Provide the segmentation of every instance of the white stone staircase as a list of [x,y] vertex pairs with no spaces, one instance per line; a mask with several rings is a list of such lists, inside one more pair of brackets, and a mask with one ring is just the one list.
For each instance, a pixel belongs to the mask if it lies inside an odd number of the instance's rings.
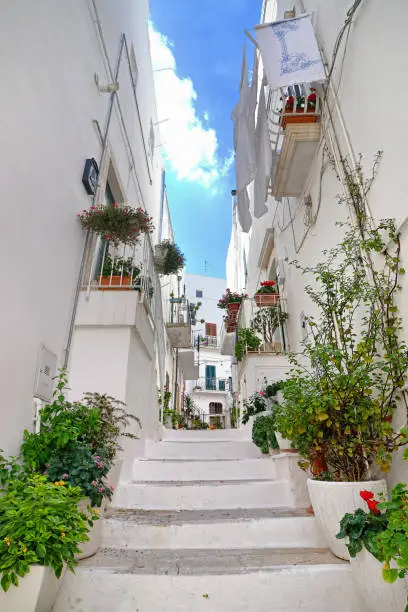
[[261,457],[253,444],[242,439],[241,432],[170,432],[166,441],[149,445],[147,459],[134,461],[133,482],[121,483],[103,523],[103,546],[97,555],[80,563],[75,575],[66,575],[53,612],[360,612],[362,608],[355,590],[349,565],[327,551],[314,519],[303,510],[307,503],[303,478],[296,467],[296,456],[286,453],[270,457]]

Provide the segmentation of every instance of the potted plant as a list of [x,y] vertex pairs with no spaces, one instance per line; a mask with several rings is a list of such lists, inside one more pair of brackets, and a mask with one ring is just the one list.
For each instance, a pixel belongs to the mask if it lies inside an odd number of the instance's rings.
[[[394,301],[399,275],[403,273],[399,261],[399,240],[393,220],[384,220],[374,229],[360,213],[358,226],[346,224],[342,242],[327,253],[325,261],[312,268],[300,269],[314,274],[315,284],[304,289],[320,313],[320,318],[308,317],[310,336],[305,342],[302,356],[291,357],[292,371],[284,386],[284,400],[276,416],[278,430],[287,438],[291,439],[303,459],[303,466],[308,469],[318,459],[328,472],[319,474],[319,479],[309,479],[308,487],[316,518],[334,554],[348,559],[348,552],[344,544],[334,537],[340,520],[346,512],[352,512],[358,507],[362,485],[375,494],[386,491],[386,481],[377,478],[378,470],[389,471],[393,451],[406,442],[406,437],[393,431],[390,421],[408,368],[407,345],[398,338],[401,322]],[[349,178],[353,197],[357,198],[360,180],[354,185],[352,174]],[[386,250],[390,243],[396,246],[396,252]],[[382,258],[383,267],[379,266],[380,253]]]
[[247,399],[243,401],[244,412],[242,418],[242,425],[248,423],[250,418],[258,414],[266,411],[268,407],[266,403],[263,390],[254,393]]
[[310,87],[310,93],[307,97],[303,96],[297,96],[295,97],[291,95],[287,97],[283,113],[281,112],[281,124],[283,129],[285,129],[286,125],[290,123],[315,123],[317,120],[316,108],[317,104],[317,96],[316,89]]
[[253,318],[251,322],[251,328],[262,336],[264,343],[264,347],[265,351],[276,352],[276,343],[274,343],[274,335],[277,330],[280,329],[283,324],[288,318],[288,314],[282,311],[279,302],[276,306],[270,307],[265,307],[260,309]]
[[276,283],[275,281],[264,281],[260,283],[260,287],[257,291],[254,297],[258,307],[269,306],[273,306],[278,305],[279,301],[279,294],[277,290]]
[[228,316],[233,314],[236,316],[240,308],[243,299],[249,296],[246,294],[236,292],[232,292],[227,288],[225,293],[218,302],[217,306],[221,309],[226,309],[228,312]]
[[141,271],[141,264],[139,268],[133,264],[133,257],[126,258],[118,257],[113,259],[108,251],[104,258],[101,273],[98,278],[99,286],[104,290],[112,288],[116,289],[120,288],[127,289],[134,284]]
[[88,539],[88,531],[97,517],[94,512],[89,513],[81,512],[77,506],[84,495],[79,487],[71,487],[64,481],[49,482],[45,476],[27,473],[15,464],[9,463],[0,455],[0,463],[2,475],[2,487],[0,491],[0,608],[5,611],[22,612],[51,612],[59,587],[59,580],[66,567],[73,572],[77,563],[76,556],[79,551],[79,545]]
[[357,587],[369,612],[397,612],[408,611],[407,599],[408,585],[405,578],[408,570],[408,537],[407,533],[408,515],[408,491],[405,485],[397,484],[390,492],[388,502],[381,495],[377,501],[373,492],[368,490],[360,490],[360,496],[363,501],[363,508],[358,508],[352,513],[346,513],[341,520],[339,533],[335,536],[339,539],[345,539]]
[[269,454],[271,450],[276,450],[278,447],[278,443],[276,439],[274,419],[273,413],[269,415],[261,415],[256,417],[253,423],[252,430],[252,440],[260,449],[263,454]]
[[163,240],[155,246],[155,250],[154,259],[155,267],[159,274],[167,275],[177,274],[185,265],[185,258],[179,247],[174,243],[169,240]]
[[151,233],[154,229],[152,222],[152,218],[141,208],[133,208],[129,206],[120,206],[116,203],[111,206],[91,206],[89,210],[84,210],[77,215],[83,228],[93,231],[102,238],[116,246],[120,244],[135,245],[138,241],[139,237],[141,233]]
[[[111,499],[114,487],[108,480],[119,445],[119,435],[135,436],[124,431],[132,416],[122,411],[124,407],[108,396],[88,394],[83,403],[77,402],[71,403],[66,400],[64,391],[67,385],[67,377],[65,371],[61,370],[54,395],[53,402],[42,409],[40,429],[38,433],[25,432],[21,450],[26,469],[44,474],[52,482],[63,480],[73,486],[79,486],[88,501],[81,503],[81,509],[87,506],[100,507]],[[101,537],[101,523],[95,525],[91,531],[89,541],[82,548],[82,557],[89,556],[97,551]]]
[[251,328],[240,328],[238,331],[238,339],[235,346],[235,355],[238,361],[241,361],[246,353],[249,351],[257,351],[261,345],[261,341],[260,339]]

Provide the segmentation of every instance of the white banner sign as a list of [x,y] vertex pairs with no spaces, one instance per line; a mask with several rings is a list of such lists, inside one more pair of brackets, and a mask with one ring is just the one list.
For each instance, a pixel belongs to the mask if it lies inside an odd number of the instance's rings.
[[296,18],[277,22],[264,26],[255,27],[255,33],[269,85],[273,89],[284,87],[304,82],[325,81],[325,72],[314,31],[309,15],[303,15]]

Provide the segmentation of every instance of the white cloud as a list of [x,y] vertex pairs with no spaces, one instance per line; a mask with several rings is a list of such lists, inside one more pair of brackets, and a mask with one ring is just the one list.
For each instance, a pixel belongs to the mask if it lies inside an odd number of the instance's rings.
[[[160,124],[160,132],[164,155],[172,169],[180,180],[188,180],[197,182],[207,187],[213,186],[215,182],[227,173],[233,163],[233,156],[225,160],[220,160],[217,151],[218,147],[217,136],[215,130],[204,126],[197,114],[195,106],[197,95],[191,79],[177,76],[176,67],[176,62],[172,49],[172,44],[167,37],[160,33],[150,24],[150,39],[159,121],[167,120]],[[205,112],[202,116],[207,123],[209,115]]]

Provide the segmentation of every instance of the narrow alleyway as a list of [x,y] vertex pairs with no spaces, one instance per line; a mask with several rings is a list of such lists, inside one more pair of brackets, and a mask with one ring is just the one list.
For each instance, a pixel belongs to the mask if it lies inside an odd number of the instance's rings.
[[286,477],[295,458],[285,453],[271,457],[259,457],[253,444],[240,438],[239,430],[220,432],[169,432],[170,439],[150,446],[148,460],[135,461],[133,482],[120,484],[114,506],[108,512],[103,525],[103,547],[96,556],[81,562],[76,574],[66,576],[53,612],[217,612],[254,611],[357,612],[360,608],[355,597],[349,565],[332,556],[324,547],[313,518],[301,506],[301,492],[292,490]]

